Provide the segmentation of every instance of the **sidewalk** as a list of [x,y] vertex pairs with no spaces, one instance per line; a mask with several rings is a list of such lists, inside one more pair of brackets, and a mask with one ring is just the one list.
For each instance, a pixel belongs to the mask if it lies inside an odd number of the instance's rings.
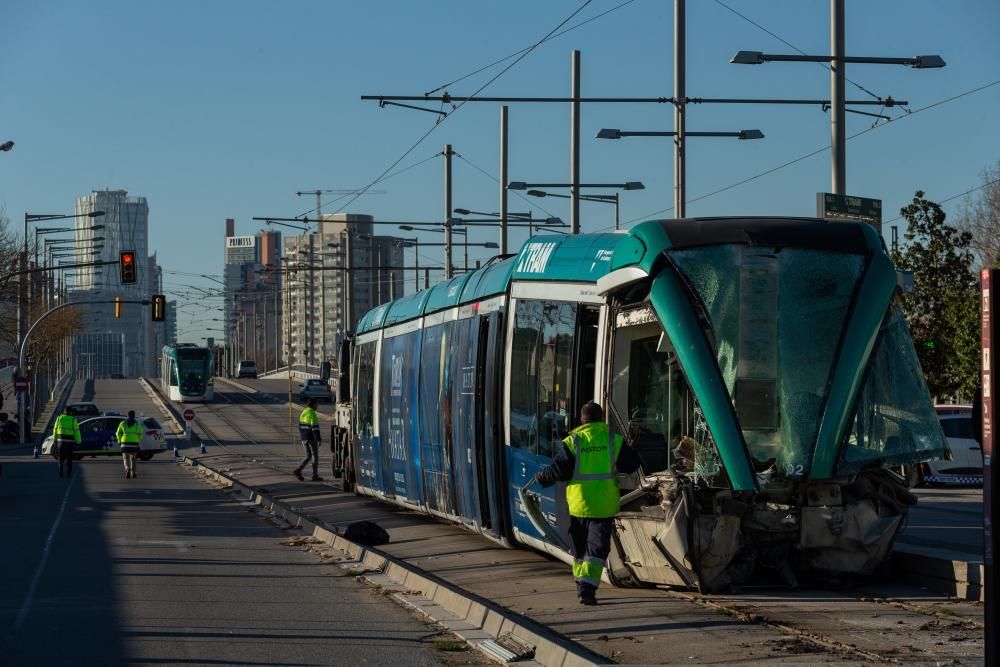
[[[827,591],[754,590],[752,595],[712,598],[662,590],[601,587],[599,607],[578,606],[569,567],[531,550],[503,548],[463,528],[362,497],[340,493],[331,484],[309,484],[235,456],[209,454],[195,460],[285,504],[315,522],[339,528],[362,519],[374,521],[390,532],[391,541],[377,550],[546,627],[615,662],[637,664],[682,664],[811,663],[830,660],[861,660],[884,651],[888,632],[932,659],[966,654],[957,642],[948,643],[934,631],[915,632],[929,621],[927,615],[888,607],[872,620],[872,602]],[[827,650],[802,638],[811,635],[842,637]],[[844,625],[844,619],[864,616],[863,628]],[[930,595],[921,604],[933,605],[942,601]]]

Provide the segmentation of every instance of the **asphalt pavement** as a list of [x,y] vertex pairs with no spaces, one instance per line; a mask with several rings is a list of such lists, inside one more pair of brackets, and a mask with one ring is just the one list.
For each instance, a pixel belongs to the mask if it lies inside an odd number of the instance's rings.
[[[442,639],[435,629],[300,545],[288,545],[290,533],[221,491],[209,487],[167,456],[138,464],[138,479],[125,480],[120,458],[84,459],[76,463],[73,480],[59,479],[55,462],[48,458],[33,460],[28,452],[0,457],[5,472],[0,480],[0,529],[6,537],[0,579],[0,660],[3,665],[115,665],[122,664],[297,665],[368,664],[437,665],[450,656],[435,649],[434,641]],[[94,396],[101,408],[122,410],[112,396],[150,414],[135,384],[98,384]]]

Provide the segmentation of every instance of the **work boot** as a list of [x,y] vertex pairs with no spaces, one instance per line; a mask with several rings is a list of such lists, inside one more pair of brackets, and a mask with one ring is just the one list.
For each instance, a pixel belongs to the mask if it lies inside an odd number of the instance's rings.
[[293,473],[296,478],[301,481],[304,481],[304,478],[300,470],[294,470]]
[[322,480],[325,479],[318,475],[314,475],[311,477],[311,481],[324,481]]
[[583,605],[590,606],[595,606],[598,604],[595,596],[585,596],[579,598],[579,603]]

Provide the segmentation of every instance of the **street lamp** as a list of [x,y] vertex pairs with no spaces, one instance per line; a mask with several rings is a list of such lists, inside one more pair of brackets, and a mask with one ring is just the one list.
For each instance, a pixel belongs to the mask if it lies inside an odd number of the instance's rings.
[[[615,230],[620,229],[620,200],[619,193],[615,193],[611,195],[598,194],[596,195],[582,195],[578,198],[582,201],[609,203],[614,204],[615,208]],[[527,191],[526,194],[533,197],[551,197],[563,199],[571,199],[570,195],[550,193],[540,190],[533,189]]]
[[[25,212],[24,217],[23,250],[20,263],[21,272],[18,279],[17,311],[17,349],[22,349],[27,322],[27,303],[28,299],[27,290],[28,274],[26,273],[28,257],[28,223],[46,221],[86,217],[94,218],[106,215],[103,211],[93,211],[84,214],[61,215],[47,214],[32,214]],[[21,393],[19,397],[19,444],[25,445],[25,409],[28,398],[27,394]],[[17,367],[14,377],[22,377],[24,372],[23,368]],[[6,142],[10,144],[5,150],[9,150],[13,146],[13,142]]]
[[[580,184],[576,187],[583,188],[617,189],[628,190],[641,190],[646,188],[642,182],[626,182],[624,183],[604,183]],[[572,188],[574,184],[558,183],[531,183],[512,181],[506,186],[510,190],[526,190],[530,188]]]
[[[675,137],[679,133],[672,131],[626,131],[610,128],[604,128],[597,133],[596,138],[601,139],[618,139],[635,136],[642,137]],[[740,131],[726,132],[704,131],[685,131],[685,136],[704,137],[730,137],[742,140],[750,140],[763,139],[765,135],[758,129],[749,129]]]
[[756,65],[768,62],[804,62],[821,63],[830,70],[831,149],[832,192],[837,195],[846,195],[846,63],[903,65],[918,69],[943,68],[946,62],[939,55],[925,55],[906,58],[884,57],[867,57],[847,56],[845,44],[845,0],[830,0],[830,55],[798,55],[769,54],[758,51],[738,51],[729,62],[736,64]]
[[[574,184],[556,184],[512,182],[506,187],[516,190],[526,190],[528,195],[537,197],[556,196],[560,198],[573,199],[573,195],[556,195],[545,192],[536,188],[572,188]],[[580,184],[578,188],[596,188],[617,189],[629,191],[646,189],[642,182],[627,182],[619,184]],[[577,195],[577,199],[583,201],[600,201],[615,203],[616,208],[615,219],[615,229],[619,229],[619,213],[618,192],[614,195]],[[571,230],[571,234],[579,234],[579,228]]]

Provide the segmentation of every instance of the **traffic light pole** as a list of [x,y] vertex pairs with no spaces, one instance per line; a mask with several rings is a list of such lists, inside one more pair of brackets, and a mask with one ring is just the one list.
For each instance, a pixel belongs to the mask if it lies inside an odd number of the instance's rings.
[[[150,300],[116,300],[104,299],[102,300],[84,300],[61,304],[51,308],[39,317],[27,330],[24,336],[19,343],[17,351],[18,366],[14,377],[21,377],[26,361],[27,344],[32,334],[39,325],[55,313],[66,308],[82,305],[128,303],[150,305]],[[25,416],[26,396],[22,396],[19,402],[19,442],[22,446],[26,444]],[[30,385],[28,393],[30,394]]]

